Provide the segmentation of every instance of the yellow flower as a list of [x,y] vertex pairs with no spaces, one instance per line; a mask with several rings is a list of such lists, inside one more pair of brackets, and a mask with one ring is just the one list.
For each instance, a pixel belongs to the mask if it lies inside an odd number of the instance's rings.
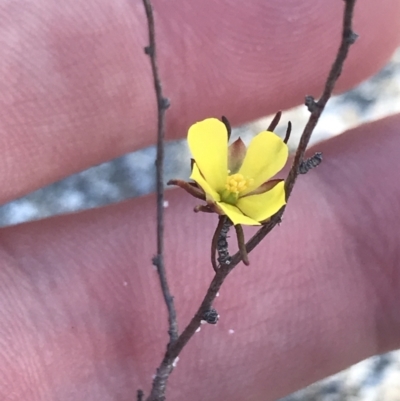
[[274,132],[264,131],[254,137],[247,148],[240,138],[228,147],[228,132],[224,123],[214,118],[209,118],[191,126],[188,135],[188,143],[194,159],[191,177],[204,192],[207,203],[219,213],[227,216],[234,224],[259,225],[268,219],[286,204],[283,180],[268,180],[281,170],[287,161],[288,153],[288,147]]

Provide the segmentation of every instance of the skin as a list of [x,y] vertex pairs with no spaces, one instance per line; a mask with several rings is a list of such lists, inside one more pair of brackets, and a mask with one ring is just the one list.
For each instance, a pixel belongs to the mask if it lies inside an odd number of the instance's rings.
[[[400,347],[400,312],[398,307],[400,288],[399,244],[400,188],[399,181],[400,115],[358,129],[317,146],[324,154],[324,164],[299,180],[282,223],[250,256],[251,267],[239,266],[227,281],[215,305],[222,318],[219,325],[203,327],[184,351],[167,392],[170,400],[273,400],[371,355]],[[0,233],[0,398],[6,400],[132,400],[138,387],[147,390],[166,343],[166,315],[155,273],[150,262],[155,250],[155,198],[151,196],[108,207],[3,229]],[[71,0],[60,3],[38,0],[32,7],[21,0],[0,4],[0,81],[1,201],[8,201],[87,167],[155,142],[155,105],[148,60],[142,52],[148,37],[141,2],[89,1],[80,4]],[[183,0],[155,1],[160,64],[165,91],[174,105],[168,112],[168,139],[184,137],[189,124],[208,116],[228,115],[234,125],[300,102],[306,93],[318,94],[337,46],[342,2],[256,0],[248,4],[206,0],[193,7]],[[215,216],[191,213],[196,201],[180,190],[167,192],[166,227],[166,262],[182,328],[197,307],[212,276],[208,246],[216,221]],[[354,46],[338,87],[340,91],[350,88],[382,67],[399,42],[400,2],[365,0],[358,5],[355,26],[362,39]]]

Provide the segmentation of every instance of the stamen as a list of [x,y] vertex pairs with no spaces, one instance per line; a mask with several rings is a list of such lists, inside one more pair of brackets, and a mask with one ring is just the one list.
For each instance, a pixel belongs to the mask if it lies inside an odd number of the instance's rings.
[[251,178],[249,179],[244,177],[242,174],[237,173],[227,177],[226,183],[225,185],[225,189],[221,195],[222,200],[226,202],[231,204],[235,204],[238,198],[240,193],[246,190],[255,180]]

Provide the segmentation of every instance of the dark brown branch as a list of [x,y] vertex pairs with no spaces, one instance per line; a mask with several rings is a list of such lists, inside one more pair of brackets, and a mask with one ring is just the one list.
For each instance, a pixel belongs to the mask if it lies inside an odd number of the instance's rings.
[[[356,0],[345,0],[345,7],[342,26],[342,36],[341,41],[337,55],[332,66],[325,84],[323,92],[320,98],[311,109],[311,114],[302,134],[291,169],[285,183],[286,197],[288,199],[293,189],[298,173],[299,166],[303,160],[306,149],[312,134],[325,107],[332,94],[335,85],[338,79],[341,74],[344,62],[347,57],[350,46],[355,42],[357,36],[352,29],[352,22]],[[305,101],[307,102],[308,96]]]
[[[233,267],[230,265],[221,265],[211,282],[204,298],[198,310],[188,325],[181,334],[174,345],[165,356],[163,361],[159,369],[168,371],[167,366],[177,357],[201,324],[201,320],[203,320],[204,314],[212,308],[212,304],[215,299],[220,288],[228,274],[232,271]],[[151,401],[160,401],[160,399],[154,398],[150,398]]]
[[157,193],[157,254],[153,259],[153,264],[156,266],[164,298],[168,312],[169,327],[168,331],[170,338],[168,348],[178,339],[178,331],[175,306],[168,284],[164,262],[164,161],[164,145],[165,123],[165,113],[169,105],[168,99],[163,96],[161,81],[159,75],[156,54],[156,49],[155,30],[153,12],[150,0],[143,0],[148,23],[149,45],[145,49],[145,53],[150,57],[157,103],[158,116],[157,137],[156,181]]
[[[325,84],[323,92],[320,98],[317,102],[311,96],[307,96],[305,102],[311,114],[301,136],[300,140],[293,162],[292,166],[285,183],[286,199],[290,197],[292,191],[296,180],[299,174],[299,167],[303,160],[306,149],[312,134],[325,107],[332,94],[333,89],[340,75],[350,47],[354,43],[358,36],[352,31],[352,22],[356,0],[345,0],[345,7],[343,16],[341,42],[335,59],[333,63]],[[285,208],[284,207],[248,241],[247,247],[249,253],[280,221]],[[237,263],[236,254],[233,258],[232,263]]]
[[[343,22],[342,39],[337,55],[327,79],[321,98],[316,103],[313,98],[309,97],[307,101],[307,106],[311,113],[309,120],[304,129],[300,141],[293,163],[285,184],[286,195],[287,199],[290,197],[294,184],[299,173],[299,166],[303,160],[305,151],[312,133],[319,119],[322,112],[332,93],[333,88],[340,74],[350,46],[356,40],[357,36],[352,30],[352,22],[354,7],[356,0],[345,0],[345,6]],[[233,270],[242,259],[240,252],[238,252],[229,260],[229,264],[221,264],[217,270],[210,284],[206,294],[201,304],[196,313],[182,333],[178,337],[177,341],[167,348],[167,351],[157,371],[156,377],[153,383],[152,391],[147,401],[164,401],[167,381],[173,369],[173,363],[200,325],[205,313],[210,310],[217,294],[229,273]],[[286,206],[284,206],[251,238],[246,245],[247,253],[251,252],[272,229],[280,222]]]

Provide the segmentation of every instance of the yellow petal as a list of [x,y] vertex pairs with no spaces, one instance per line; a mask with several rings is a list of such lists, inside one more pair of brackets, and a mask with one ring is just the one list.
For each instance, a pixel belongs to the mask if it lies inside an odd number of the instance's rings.
[[220,201],[220,197],[218,193],[213,189],[211,187],[205,180],[202,175],[196,163],[194,163],[193,166],[191,177],[189,178],[193,180],[205,191],[207,200],[211,200],[216,202]]
[[244,214],[257,221],[262,221],[270,217],[277,212],[280,208],[286,204],[284,186],[284,182],[282,181],[276,185],[270,190],[264,193],[246,196],[238,199],[237,206]]
[[222,202],[217,202],[217,204],[233,223],[235,225],[239,224],[248,225],[259,225],[261,224],[257,221],[243,214],[236,206],[232,205]]
[[254,137],[250,143],[244,160],[239,172],[241,174],[246,178],[251,178],[255,181],[241,194],[244,195],[252,191],[271,178],[284,167],[288,157],[288,148],[281,138],[272,132],[264,131]]
[[219,192],[223,190],[226,182],[228,167],[227,168],[228,148],[228,136],[226,127],[220,120],[213,118],[209,118],[191,126],[188,133],[188,143],[193,157],[204,178],[214,191]]

